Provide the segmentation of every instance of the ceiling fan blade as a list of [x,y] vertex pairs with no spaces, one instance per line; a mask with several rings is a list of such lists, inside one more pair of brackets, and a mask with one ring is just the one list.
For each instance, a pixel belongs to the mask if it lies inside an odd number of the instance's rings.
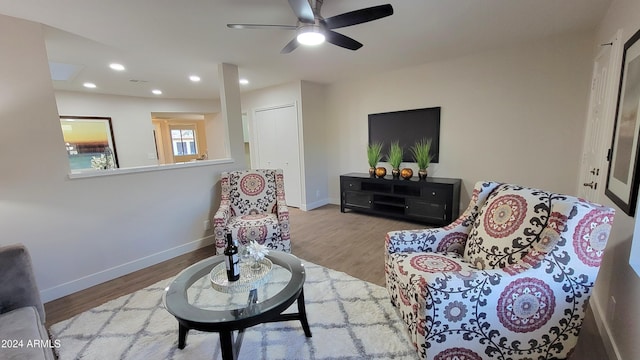
[[228,29],[229,28],[236,29],[270,29],[281,30],[279,29],[286,30],[296,30],[298,26],[286,25],[274,25],[252,24],[227,24]]
[[329,29],[333,29],[350,26],[375,20],[392,15],[393,13],[393,8],[390,4],[386,4],[353,11],[334,16],[323,20],[324,25]]
[[356,50],[362,47],[363,44],[349,37],[333,31],[327,30],[326,33],[326,41],[332,44],[351,50]]
[[289,3],[293,11],[300,22],[304,23],[308,23],[312,24],[315,23],[315,17],[311,6],[308,0],[289,0]]
[[296,38],[294,37],[281,51],[281,52],[279,53],[284,54],[290,53],[297,48],[299,44]]

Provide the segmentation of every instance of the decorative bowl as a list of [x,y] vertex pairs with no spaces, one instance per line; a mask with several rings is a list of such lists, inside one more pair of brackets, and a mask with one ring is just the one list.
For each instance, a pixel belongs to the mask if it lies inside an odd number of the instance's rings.
[[403,168],[400,173],[400,175],[403,179],[407,180],[411,178],[413,175],[413,170],[410,168]]

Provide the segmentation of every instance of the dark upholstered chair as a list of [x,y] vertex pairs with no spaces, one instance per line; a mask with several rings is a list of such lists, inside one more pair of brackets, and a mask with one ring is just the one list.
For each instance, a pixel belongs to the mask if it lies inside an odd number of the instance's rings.
[[[33,272],[30,255],[24,245],[12,245],[0,247],[0,339],[18,342],[22,341],[22,346],[0,348],[0,359],[55,359],[54,353],[51,346],[46,346],[49,336],[45,326],[45,313]],[[41,339],[45,345],[28,346],[29,341],[33,342]]]

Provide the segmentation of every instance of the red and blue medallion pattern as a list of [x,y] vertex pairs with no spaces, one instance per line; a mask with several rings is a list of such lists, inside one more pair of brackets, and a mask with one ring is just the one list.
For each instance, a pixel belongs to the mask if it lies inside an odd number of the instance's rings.
[[481,356],[473,351],[472,350],[458,347],[447,349],[441,352],[434,357],[434,360],[483,360]]
[[432,272],[457,271],[461,270],[460,265],[456,262],[442,256],[436,255],[423,254],[423,255],[416,256],[411,258],[410,263],[413,268],[420,271],[434,273]]
[[260,225],[257,226],[242,227],[238,229],[238,238],[240,238],[242,243],[246,244],[251,241],[255,241],[259,243],[259,244],[263,244],[266,239],[268,231],[266,225]]
[[445,236],[438,246],[437,251],[440,252],[452,252],[463,253],[465,246],[468,236],[468,234],[460,232],[452,232]]
[[222,253],[226,243],[226,233],[230,231],[232,235],[241,245],[253,240],[265,245],[270,249],[290,252],[290,241],[289,214],[284,195],[284,181],[282,170],[259,169],[255,170],[224,172],[221,177],[221,204],[214,217],[214,232],[217,253]]
[[498,317],[501,323],[509,330],[520,333],[527,333],[538,329],[544,325],[549,319],[553,313],[555,308],[555,297],[551,288],[544,282],[535,278],[522,278],[511,283],[504,289],[499,298],[497,308]]
[[491,204],[487,210],[487,214],[484,218],[484,226],[487,233],[494,238],[503,238],[512,234],[520,227],[526,215],[527,203],[524,197],[517,195],[509,194],[511,195],[505,195],[495,199]]
[[580,260],[589,266],[595,267],[599,267],[601,262],[605,246],[607,242],[608,236],[611,230],[613,219],[613,213],[603,213],[597,210],[593,210],[580,220],[578,226],[578,230],[574,233],[573,244],[574,249]]
[[240,191],[245,194],[251,196],[255,196],[261,193],[265,188],[265,179],[261,176],[257,174],[249,174],[242,177],[240,183]]
[[420,358],[431,360],[491,359],[506,360],[540,360],[567,359],[576,345],[588,302],[611,229],[615,213],[613,209],[585,201],[576,197],[508,184],[480,182],[475,186],[471,203],[460,218],[445,227],[388,232],[385,238],[385,267],[386,285],[393,303],[404,321]]

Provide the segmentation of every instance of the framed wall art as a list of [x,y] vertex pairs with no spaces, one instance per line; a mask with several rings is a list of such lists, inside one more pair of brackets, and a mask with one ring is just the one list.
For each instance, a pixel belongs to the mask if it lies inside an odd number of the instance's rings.
[[624,48],[614,130],[609,159],[609,166],[605,194],[626,213],[630,216],[634,215],[638,193],[639,178],[638,167],[640,123],[639,113],[640,93],[640,38],[640,31],[638,31],[625,43]]
[[118,162],[117,155],[111,122],[111,118],[102,117],[61,116],[60,121],[70,166],[71,171],[75,172],[89,170],[100,170],[118,168]]

